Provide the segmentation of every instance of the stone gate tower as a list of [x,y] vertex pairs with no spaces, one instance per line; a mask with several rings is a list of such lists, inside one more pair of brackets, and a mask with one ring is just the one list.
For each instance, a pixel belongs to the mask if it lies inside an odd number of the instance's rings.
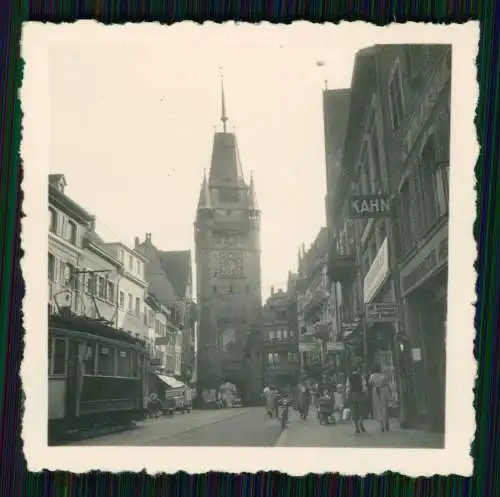
[[226,130],[227,119],[222,81],[222,131],[215,132],[209,175],[204,174],[198,204],[195,225],[195,235],[197,278],[197,288],[199,311],[198,370],[197,376],[200,393],[207,389],[218,388],[224,380],[236,384],[244,400],[251,402],[256,399],[262,386],[262,355],[260,343],[261,317],[260,212],[255,194],[253,178],[247,184],[243,174],[235,134]]

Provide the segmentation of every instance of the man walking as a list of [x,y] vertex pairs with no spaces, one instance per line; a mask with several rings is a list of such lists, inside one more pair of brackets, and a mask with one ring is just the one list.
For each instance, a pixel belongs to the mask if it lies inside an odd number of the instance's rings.
[[363,386],[363,379],[358,368],[355,368],[349,377],[349,401],[351,408],[351,414],[355,427],[355,433],[365,432],[366,430],[363,424],[364,412],[365,404],[364,406],[365,398],[365,394]]
[[309,411],[310,397],[310,393],[305,381],[302,380],[299,384],[298,389],[300,416],[303,420],[307,419]]

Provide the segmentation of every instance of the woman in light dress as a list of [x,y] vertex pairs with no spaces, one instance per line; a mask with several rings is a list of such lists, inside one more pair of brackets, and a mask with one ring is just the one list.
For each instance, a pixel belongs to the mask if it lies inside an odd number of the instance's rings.
[[382,373],[379,364],[374,369],[374,371],[369,378],[369,382],[372,387],[373,411],[373,419],[374,419],[380,422],[381,430],[383,432],[389,431],[389,403],[392,397],[392,392],[389,383],[389,379],[386,374]]

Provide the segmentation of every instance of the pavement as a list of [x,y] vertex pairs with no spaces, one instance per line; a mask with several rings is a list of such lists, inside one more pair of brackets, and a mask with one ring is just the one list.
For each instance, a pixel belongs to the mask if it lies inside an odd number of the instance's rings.
[[342,422],[336,425],[320,425],[315,413],[312,409],[307,420],[301,420],[297,412],[292,411],[290,415],[290,423],[284,431],[276,444],[279,447],[319,447],[342,448],[407,448],[440,449],[444,448],[444,435],[437,434],[422,430],[415,430],[401,429],[397,420],[390,420],[390,431],[382,434],[379,422],[370,420],[363,421],[367,433],[356,434],[352,422]]
[[280,421],[268,419],[263,407],[239,408],[216,410],[194,410],[188,414],[176,413],[172,416],[164,416],[139,423],[137,428],[117,433],[97,437],[69,444],[71,446],[250,446],[271,447],[276,443],[280,435]]
[[391,430],[387,433],[381,433],[379,425],[376,421],[365,421],[366,433],[355,434],[352,423],[346,422],[336,425],[321,426],[312,409],[308,420],[301,420],[297,412],[290,408],[289,426],[281,432],[280,420],[269,419],[263,407],[240,408],[217,410],[195,410],[188,414],[177,413],[172,416],[164,416],[142,422],[136,428],[118,433],[109,434],[69,444],[75,446],[164,446],[274,447],[320,447],[343,448],[444,448],[444,436],[430,433],[423,430],[404,430],[399,427],[397,420],[391,420]]

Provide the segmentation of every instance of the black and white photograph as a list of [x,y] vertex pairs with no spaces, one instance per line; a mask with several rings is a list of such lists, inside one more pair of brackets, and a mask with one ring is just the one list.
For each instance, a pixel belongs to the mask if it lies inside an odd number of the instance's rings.
[[81,22],[71,25],[25,24],[22,49],[26,66],[21,96],[23,107],[24,212],[25,352],[21,373],[26,400],[23,433],[29,469],[186,471],[275,469],[295,473],[338,471],[354,474],[394,470],[414,475],[472,472],[470,451],[474,430],[473,386],[475,367],[473,356],[475,281],[472,227],[475,218],[474,167],[478,151],[473,120],[477,96],[475,68],[478,34],[477,24],[441,26],[411,24],[379,28],[362,23],[269,25],[205,24],[110,26]]

